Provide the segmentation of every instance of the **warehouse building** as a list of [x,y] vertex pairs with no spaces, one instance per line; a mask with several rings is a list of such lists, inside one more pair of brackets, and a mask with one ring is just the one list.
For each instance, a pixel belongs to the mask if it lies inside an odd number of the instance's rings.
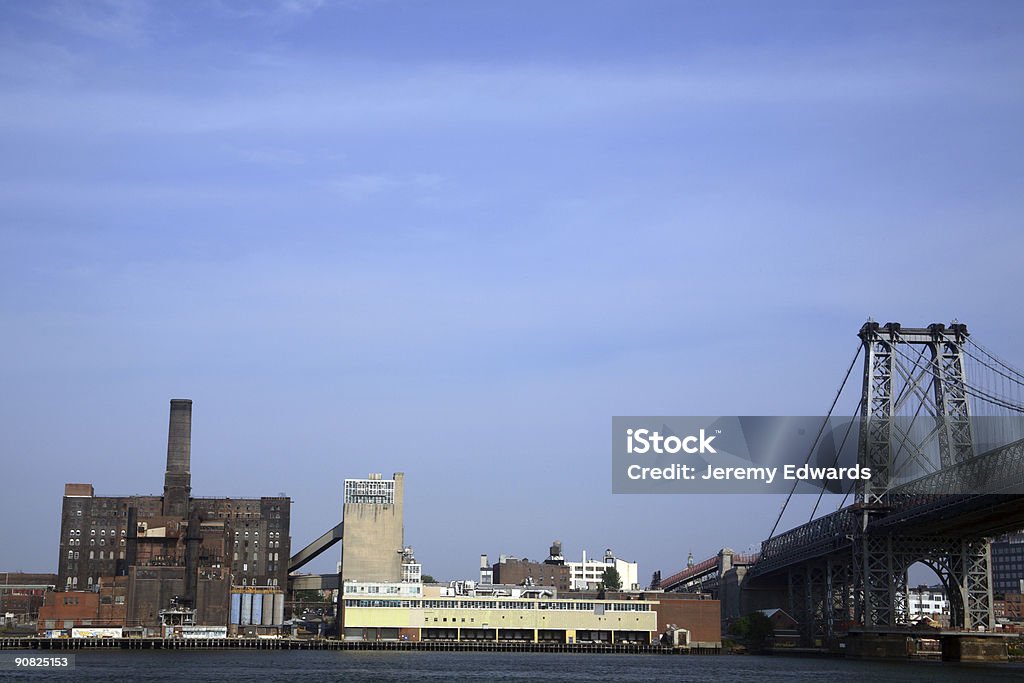
[[649,644],[656,635],[658,627],[657,601],[647,600],[573,600],[550,598],[525,598],[461,595],[445,595],[446,587],[405,583],[348,581],[344,583],[342,599],[343,636],[347,640],[405,640],[477,642],[637,643]]

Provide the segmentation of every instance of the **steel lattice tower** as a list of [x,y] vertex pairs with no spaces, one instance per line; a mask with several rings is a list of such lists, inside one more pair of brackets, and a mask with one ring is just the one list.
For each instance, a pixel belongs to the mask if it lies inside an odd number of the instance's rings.
[[942,577],[950,591],[950,598],[959,608],[966,629],[990,628],[993,622],[988,543],[984,540],[921,536],[912,538],[890,533],[868,533],[870,520],[886,514],[890,506],[889,491],[896,484],[897,452],[906,452],[908,462],[926,462],[923,447],[911,438],[910,429],[896,418],[914,408],[912,424],[922,414],[934,424],[926,438],[937,440],[939,467],[946,470],[972,457],[973,449],[963,347],[968,335],[966,324],[934,324],[924,328],[902,328],[901,324],[867,322],[859,332],[865,351],[863,386],[860,465],[871,468],[872,478],[861,483],[856,493],[861,519],[853,546],[857,618],[865,626],[891,626],[906,620],[907,569],[915,561],[925,561]]

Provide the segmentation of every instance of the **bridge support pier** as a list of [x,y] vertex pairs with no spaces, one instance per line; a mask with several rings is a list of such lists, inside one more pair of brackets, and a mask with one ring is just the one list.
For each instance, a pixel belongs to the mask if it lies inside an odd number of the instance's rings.
[[886,660],[901,659],[907,659],[910,653],[907,634],[877,633],[866,631],[850,631],[846,637],[845,657],[855,659],[882,659]]
[[916,649],[915,638],[939,639],[941,647],[941,657],[943,661],[960,662],[986,662],[991,663],[1008,662],[1008,649],[1006,637],[994,634],[963,632],[937,632],[868,630],[852,629],[845,638],[845,657],[857,659],[873,659],[896,660],[909,658]]
[[1005,637],[999,636],[984,636],[976,634],[950,634],[940,637],[942,661],[975,662],[1008,662],[1008,647]]

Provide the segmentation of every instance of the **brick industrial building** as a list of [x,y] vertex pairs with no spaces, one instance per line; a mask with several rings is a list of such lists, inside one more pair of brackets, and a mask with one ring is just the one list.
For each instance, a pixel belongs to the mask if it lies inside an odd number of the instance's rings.
[[34,620],[44,602],[44,594],[55,586],[57,578],[56,574],[40,573],[4,572],[0,574],[0,626],[11,627],[30,622]]
[[500,584],[519,585],[528,584],[536,586],[547,586],[556,588],[562,591],[568,591],[571,586],[571,577],[570,568],[563,564],[545,563],[507,557],[500,557],[498,563],[491,565],[491,571],[494,583]]
[[[192,498],[190,473],[192,400],[176,399],[171,401],[163,496],[96,496],[92,484],[66,483],[62,506],[57,586],[62,591],[93,591],[97,596],[96,621],[143,627],[158,627],[161,612],[175,602],[178,608],[193,610],[196,623],[219,625],[228,624],[232,587],[264,587],[281,590],[286,587],[289,553],[290,498],[284,497],[238,498]],[[92,601],[65,602],[72,598],[56,594],[40,619],[40,629],[60,628],[63,622],[82,620],[83,605]]]

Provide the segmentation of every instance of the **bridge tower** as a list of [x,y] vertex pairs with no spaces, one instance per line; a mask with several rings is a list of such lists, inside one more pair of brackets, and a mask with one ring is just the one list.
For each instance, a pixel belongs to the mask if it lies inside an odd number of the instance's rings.
[[[907,467],[948,469],[974,455],[963,346],[968,336],[966,324],[933,324],[925,328],[904,328],[898,323],[867,322],[859,332],[865,356],[861,411],[860,465],[871,468],[872,477],[860,483],[856,494],[860,520],[853,540],[856,619],[866,627],[891,626],[906,621],[907,570],[912,563],[923,560],[935,570],[946,586],[962,629],[991,628],[993,621],[988,540],[920,536],[913,538],[889,532],[868,532],[870,522],[885,515],[891,507],[890,490],[897,484],[900,471]],[[928,444],[937,445],[938,463],[929,462]],[[915,424],[925,424],[924,435],[913,429]]]

